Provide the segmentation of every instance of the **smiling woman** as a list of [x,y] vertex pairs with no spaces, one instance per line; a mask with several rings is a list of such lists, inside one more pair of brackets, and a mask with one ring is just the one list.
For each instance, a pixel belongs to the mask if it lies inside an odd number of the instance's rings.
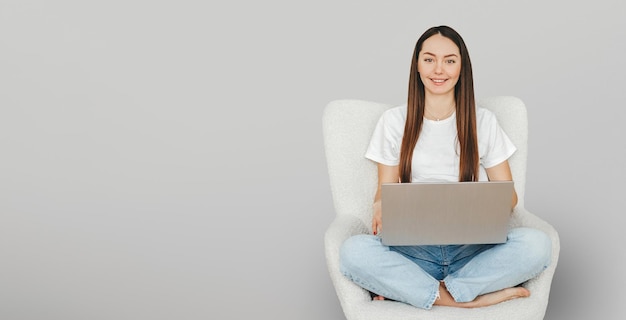
[[[505,243],[413,246],[385,246],[379,237],[382,226],[381,186],[386,183],[404,183],[433,181],[512,181],[512,175],[508,160],[517,149],[501,127],[492,111],[476,106],[470,58],[463,39],[455,30],[445,25],[428,29],[418,40],[412,58],[407,104],[388,109],[381,116],[373,132],[365,157],[377,164],[378,172],[378,185],[373,205],[372,234],[360,234],[347,238],[340,250],[340,270],[346,277],[371,292],[374,300],[391,299],[429,310],[435,305],[469,308],[491,306],[507,300],[528,297],[532,292],[519,285],[541,273],[551,262],[551,240],[542,230],[526,227],[510,228]],[[518,203],[517,194],[514,190],[510,198],[512,210]]]
[[[429,114],[427,118],[435,120],[445,119],[451,115],[454,109],[454,96],[451,95],[459,78],[461,70],[461,62],[459,49],[452,40],[441,35],[441,34],[437,34],[424,41],[422,49],[418,57],[418,69],[426,94],[430,96],[429,103],[424,110]],[[447,99],[440,101],[436,101],[436,99]]]

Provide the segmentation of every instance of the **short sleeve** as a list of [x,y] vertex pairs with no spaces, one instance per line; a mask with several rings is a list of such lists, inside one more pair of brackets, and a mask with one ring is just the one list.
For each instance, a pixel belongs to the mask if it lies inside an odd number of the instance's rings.
[[404,118],[401,109],[397,107],[388,110],[383,113],[378,121],[371,137],[369,145],[365,155],[366,158],[379,163],[390,166],[396,166],[399,164],[401,140],[404,128]]
[[480,156],[482,165],[486,168],[490,168],[499,164],[511,157],[517,149],[505,132],[500,126],[494,114],[484,109],[485,112],[481,120],[479,135],[480,133],[479,142]]

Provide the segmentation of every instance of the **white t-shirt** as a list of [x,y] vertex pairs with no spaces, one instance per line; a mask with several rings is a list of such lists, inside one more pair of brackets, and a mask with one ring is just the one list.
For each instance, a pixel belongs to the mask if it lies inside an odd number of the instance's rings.
[[[419,138],[415,147],[412,162],[412,182],[435,181],[458,181],[459,171],[459,157],[456,124],[456,113],[448,118],[440,121],[424,119]],[[386,110],[379,120],[371,138],[365,157],[373,161],[390,166],[395,166],[399,165],[401,143],[406,119],[407,105],[403,105]],[[497,165],[506,160],[515,152],[516,148],[499,125],[495,116],[492,112],[484,108],[476,107],[476,118],[480,168],[479,181],[488,181],[485,169]]]

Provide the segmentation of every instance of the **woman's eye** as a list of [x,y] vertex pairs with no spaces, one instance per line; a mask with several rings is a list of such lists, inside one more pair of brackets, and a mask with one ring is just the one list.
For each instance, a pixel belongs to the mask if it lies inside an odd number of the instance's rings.
[[431,62],[434,60],[431,58],[425,58],[424,61],[427,62]]
[[447,63],[452,64],[456,63],[456,61],[452,59],[450,59],[446,61]]

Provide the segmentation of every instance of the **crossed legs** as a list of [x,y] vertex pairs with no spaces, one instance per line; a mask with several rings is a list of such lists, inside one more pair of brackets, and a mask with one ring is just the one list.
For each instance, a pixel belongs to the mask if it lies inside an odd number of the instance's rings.
[[[537,275],[546,268],[550,260],[550,240],[545,234],[535,229],[517,228],[510,231],[507,243],[490,247],[463,257],[458,262],[448,261],[445,253],[436,258],[419,254],[405,254],[397,252],[382,244],[377,236],[361,235],[348,239],[341,248],[341,271],[351,280],[375,294],[374,300],[381,300],[387,298],[407,303],[428,310],[434,305],[452,306],[469,308],[486,306],[517,298],[527,297],[531,294],[526,288],[516,286]],[[442,262],[446,265],[440,268]],[[441,274],[440,269],[446,271]]]

